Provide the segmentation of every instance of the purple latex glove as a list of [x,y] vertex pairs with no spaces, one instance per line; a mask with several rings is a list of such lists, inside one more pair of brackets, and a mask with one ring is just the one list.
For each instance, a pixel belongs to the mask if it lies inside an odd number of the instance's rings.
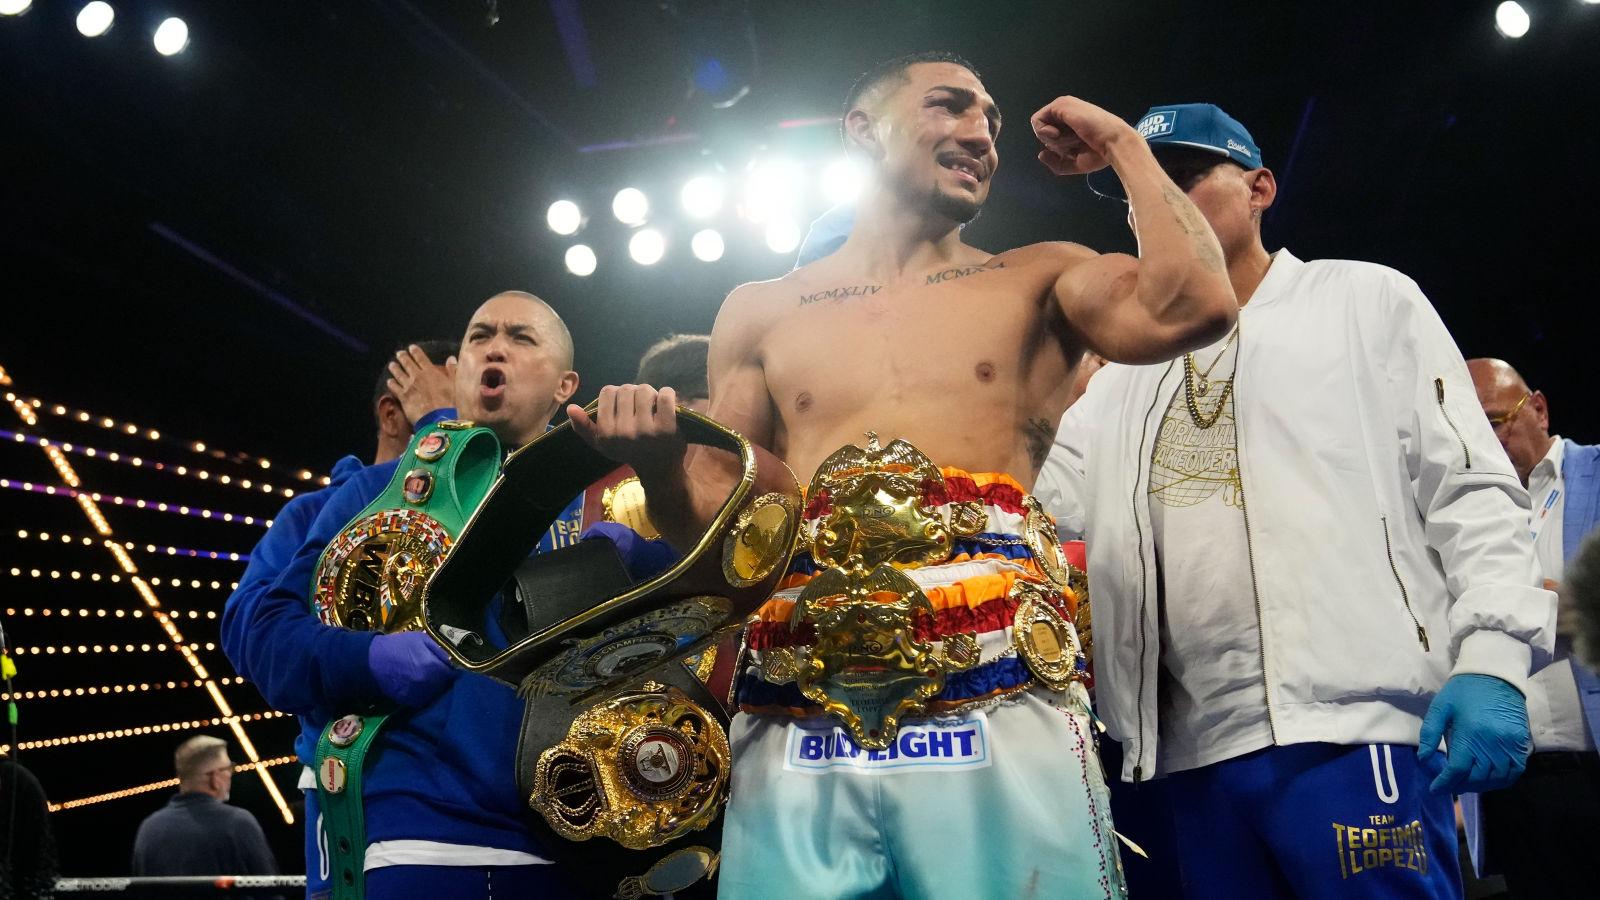
[[377,635],[369,646],[368,665],[376,683],[385,696],[404,706],[417,707],[425,705],[441,694],[452,682],[456,671],[450,666],[446,653],[431,636],[423,632],[410,631],[393,634]]

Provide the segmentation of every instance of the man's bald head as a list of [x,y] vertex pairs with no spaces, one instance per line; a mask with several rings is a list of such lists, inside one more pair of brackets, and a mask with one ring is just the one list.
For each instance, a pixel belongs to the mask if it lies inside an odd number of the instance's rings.
[[1466,362],[1481,405],[1494,427],[1495,432],[1524,485],[1528,483],[1532,470],[1548,452],[1553,441],[1549,433],[1549,413],[1547,400],[1542,392],[1531,390],[1520,373],[1506,361],[1492,358],[1477,358]]
[[548,326],[548,335],[562,350],[562,366],[567,369],[573,368],[575,359],[575,346],[569,330],[564,321],[551,305],[538,296],[522,291],[512,290],[502,292],[492,297],[479,308],[479,313],[491,303],[501,298],[514,298],[531,304],[540,310]]
[[542,434],[553,415],[576,391],[578,384],[572,338],[563,320],[546,301],[523,291],[505,291],[488,298],[474,313],[461,345],[455,383],[456,405],[461,416],[493,429],[504,444],[515,448]]

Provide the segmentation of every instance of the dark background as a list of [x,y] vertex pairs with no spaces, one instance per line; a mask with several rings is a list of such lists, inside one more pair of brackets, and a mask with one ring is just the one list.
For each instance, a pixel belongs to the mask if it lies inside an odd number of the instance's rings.
[[[20,395],[45,399],[37,434],[212,471],[212,482],[70,455],[86,489],[267,517],[283,499],[215,483],[220,472],[301,487],[288,473],[373,448],[369,395],[380,362],[398,340],[458,336],[473,307],[498,289],[524,288],[551,300],[573,329],[586,400],[604,383],[629,380],[641,349],[670,331],[707,331],[722,296],[739,281],[777,276],[793,261],[764,248],[758,229],[724,215],[728,254],[712,265],[692,259],[675,195],[684,177],[719,167],[736,174],[764,147],[816,165],[838,156],[833,126],[791,123],[834,115],[853,76],[880,58],[935,47],[971,58],[1008,117],[992,199],[967,239],[994,251],[1049,238],[1132,251],[1121,206],[1047,174],[1035,161],[1026,116],[1053,96],[1072,92],[1132,119],[1153,103],[1216,101],[1251,128],[1282,188],[1265,224],[1269,249],[1385,262],[1418,280],[1468,355],[1505,356],[1550,396],[1555,430],[1584,441],[1597,437],[1589,334],[1596,183],[1600,8],[1571,0],[1524,0],[1534,27],[1518,42],[1495,33],[1492,0],[1326,3],[935,2],[551,0],[351,0],[347,2],[119,2],[112,32],[89,41],[71,24],[80,4],[40,2],[24,16],[0,19],[0,358]],[[106,550],[58,541],[92,533],[70,500],[0,489],[0,608],[13,646],[162,642],[156,623],[93,613],[141,606],[130,585],[88,581],[117,568]],[[246,552],[262,529],[115,506],[102,500],[107,519],[146,576],[221,581],[222,589],[155,589],[165,605],[202,614],[179,622],[215,678],[233,674],[214,643],[217,611],[241,565],[146,553],[145,544]],[[166,778],[182,730],[22,752],[56,803]],[[22,741],[216,716],[203,690],[181,688],[20,702]],[[56,813],[68,874],[124,872],[134,827],[167,790]],[[17,691],[185,679],[188,668],[173,652],[21,657]],[[627,183],[645,188],[670,239],[667,259],[647,269],[625,259],[626,230],[608,216],[610,194]],[[285,826],[254,774],[238,774],[234,801],[257,812],[288,871],[299,870],[299,825]],[[719,111],[687,86],[697,48],[752,87],[738,104]],[[40,449],[0,440],[0,478],[59,484]],[[543,225],[546,205],[566,196],[592,214],[579,238],[558,238]],[[154,443],[48,413],[52,402],[162,431]],[[172,59],[155,55],[148,34],[169,13],[188,20],[192,45]],[[281,719],[247,726],[264,758],[287,754],[294,726]],[[561,254],[580,238],[601,255],[593,278],[569,276]],[[191,440],[271,458],[271,470],[192,451]],[[267,709],[247,684],[223,689],[238,713]],[[89,609],[89,619],[41,616],[42,608]],[[292,801],[296,767],[272,770]]]

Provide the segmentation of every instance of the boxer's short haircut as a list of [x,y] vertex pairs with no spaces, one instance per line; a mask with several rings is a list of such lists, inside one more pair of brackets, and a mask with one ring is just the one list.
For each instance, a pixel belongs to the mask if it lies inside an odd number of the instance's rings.
[[399,344],[385,359],[376,382],[371,402],[374,409],[381,398],[389,394],[387,382],[393,377],[387,365],[401,351],[415,343],[433,364],[443,366],[451,356],[456,355],[459,347],[456,342],[440,340],[423,340]]
[[945,51],[924,51],[901,56],[878,63],[859,76],[846,95],[842,116],[858,106],[863,96],[891,82],[902,84],[909,80],[907,72],[910,66],[921,63],[949,63],[965,68],[981,81],[981,76],[971,63],[957,54]]
[[707,368],[710,339],[709,335],[675,334],[653,344],[641,358],[636,378],[637,383],[650,385],[657,388],[672,387],[682,401],[709,397]]

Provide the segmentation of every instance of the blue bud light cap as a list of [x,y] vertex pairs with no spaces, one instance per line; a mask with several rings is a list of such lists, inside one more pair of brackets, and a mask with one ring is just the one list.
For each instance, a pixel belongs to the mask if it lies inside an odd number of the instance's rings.
[[[1151,107],[1133,126],[1153,148],[1165,146],[1186,148],[1225,157],[1246,169],[1255,169],[1264,165],[1259,148],[1245,127],[1214,104],[1194,103]],[[1126,195],[1120,180],[1113,170],[1108,167],[1087,176],[1089,187],[1098,195],[1125,201]]]

